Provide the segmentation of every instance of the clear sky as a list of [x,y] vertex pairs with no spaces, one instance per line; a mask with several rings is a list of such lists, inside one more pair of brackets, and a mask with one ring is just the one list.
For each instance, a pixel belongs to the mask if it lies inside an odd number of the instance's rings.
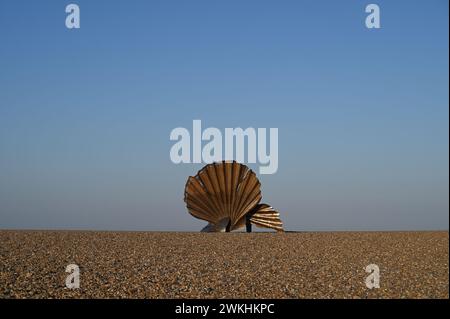
[[[448,0],[400,1],[376,1],[381,9],[381,30],[367,29],[365,7],[370,1],[245,1],[239,0],[177,1],[60,1],[1,0],[0,5],[0,228],[43,228],[133,230],[172,230],[197,231],[206,224],[187,214],[183,199],[185,180],[200,168],[200,164],[174,165],[169,158],[171,130],[176,127],[191,128],[193,119],[201,119],[204,127],[277,127],[279,131],[279,168],[277,174],[261,176],[263,199],[279,210],[287,230],[349,230],[448,229],[449,215],[449,86]],[[65,6],[72,2],[81,8],[81,29],[71,31],[65,27]]]

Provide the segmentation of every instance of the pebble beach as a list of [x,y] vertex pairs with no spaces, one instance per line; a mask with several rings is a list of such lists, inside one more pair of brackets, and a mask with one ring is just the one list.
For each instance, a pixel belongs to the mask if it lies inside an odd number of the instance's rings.
[[[434,232],[297,232],[275,233],[194,233],[172,232],[108,232],[86,231],[6,231],[0,231],[0,298],[449,298],[449,240],[448,231]],[[70,264],[78,264],[80,272],[80,287],[75,289],[66,288],[66,267]],[[379,288],[369,289],[366,285],[366,265],[376,264],[380,269]]]

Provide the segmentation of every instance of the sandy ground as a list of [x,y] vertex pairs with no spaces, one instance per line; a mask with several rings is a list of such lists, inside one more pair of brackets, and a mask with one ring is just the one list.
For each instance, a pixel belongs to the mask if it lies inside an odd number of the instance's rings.
[[[60,231],[0,231],[0,298],[276,298],[449,298],[449,232],[345,232],[301,233],[226,233],[110,232]],[[66,266],[73,263],[80,266],[80,288],[71,290],[65,287]],[[365,283],[366,277],[365,266],[376,263],[380,269],[380,288],[368,289]]]

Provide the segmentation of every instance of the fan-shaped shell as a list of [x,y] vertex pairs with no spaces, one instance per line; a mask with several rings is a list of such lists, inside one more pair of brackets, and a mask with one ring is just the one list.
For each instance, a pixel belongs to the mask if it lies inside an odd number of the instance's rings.
[[278,231],[283,231],[283,225],[278,212],[273,209],[270,205],[266,204],[258,204],[249,214],[249,219],[251,223],[257,226],[261,227],[274,229]]
[[[227,225],[229,231],[242,227],[245,223],[247,217],[250,217],[250,221],[258,226],[282,230],[282,225],[279,219],[279,214],[268,205],[264,204],[258,205],[261,199],[260,183],[255,173],[245,165],[235,162],[225,162],[208,164],[199,171],[196,176],[188,178],[185,189],[185,199],[189,213],[195,217],[209,222],[210,224],[203,230],[208,231],[221,231],[223,225]],[[273,218],[278,216],[278,222]]]

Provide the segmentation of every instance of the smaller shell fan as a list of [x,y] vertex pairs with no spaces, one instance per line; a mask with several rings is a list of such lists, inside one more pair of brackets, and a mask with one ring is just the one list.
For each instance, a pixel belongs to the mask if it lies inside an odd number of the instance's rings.
[[281,221],[279,218],[279,213],[267,204],[259,204],[261,198],[260,183],[255,173],[245,165],[234,162],[225,162],[208,164],[199,171],[195,177],[189,177],[185,188],[185,200],[189,213],[195,217],[209,222],[208,226],[201,231],[231,231],[240,228],[246,224],[247,220],[257,226],[262,227],[271,228],[279,231],[283,230]]
[[248,217],[251,223],[259,227],[268,228],[274,229],[278,231],[283,231],[283,226],[282,222],[280,218],[280,214],[276,211],[268,204],[259,204],[250,212]]

